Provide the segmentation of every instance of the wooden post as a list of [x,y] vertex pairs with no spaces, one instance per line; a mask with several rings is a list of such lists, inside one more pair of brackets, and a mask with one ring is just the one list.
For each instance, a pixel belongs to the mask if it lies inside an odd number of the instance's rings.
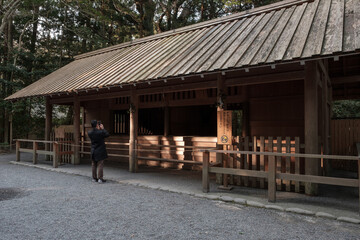
[[359,213],[360,211],[360,159],[359,157],[358,164],[358,189],[359,191],[358,190],[359,194]]
[[[265,171],[265,157],[264,155],[260,155],[260,171]],[[260,152],[265,152],[265,140],[264,136],[261,136],[260,139]],[[260,178],[260,188],[265,188],[265,180],[264,178]]]
[[137,166],[137,161],[135,151],[136,147],[136,143],[138,131],[138,105],[139,107],[138,101],[138,97],[135,92],[134,90],[131,91],[130,108],[130,135],[129,156],[129,171],[132,172],[136,172]]
[[[295,174],[300,174],[300,159],[301,158],[297,157],[295,159]],[[295,153],[300,153],[300,139],[301,138],[297,137],[295,139]],[[295,181],[295,192],[300,192],[300,183],[299,181]]]
[[35,141],[33,141],[33,164],[37,164],[38,162],[38,156],[37,152],[38,148],[38,143]]
[[276,200],[276,163],[275,156],[269,156],[268,169],[268,201],[271,202],[275,202]]
[[[290,157],[286,157],[286,161],[285,166],[287,175],[288,174],[290,174],[291,166],[291,159]],[[286,153],[291,153],[291,141],[290,137],[286,137]],[[290,180],[286,180],[285,182],[286,186],[286,191],[291,191],[291,182]]]
[[[257,169],[257,156],[256,154],[252,154],[252,163],[251,170],[256,171]],[[253,152],[257,152],[257,138],[255,135],[253,138]],[[257,179],[256,177],[252,177],[251,179],[252,183],[252,187],[256,188],[257,186]]]
[[[222,164],[223,160],[223,154],[221,153],[216,153],[216,163],[218,164]],[[223,182],[223,175],[221,174],[216,174],[216,183],[218,184],[222,184]],[[223,150],[223,146],[221,145],[216,144],[216,149],[219,150]]]
[[202,181],[203,191],[204,193],[208,193],[209,191],[209,152],[203,152],[203,162],[202,177]]
[[[305,66],[304,92],[305,120],[305,154],[319,154],[318,135],[318,74],[317,63],[313,61],[311,62],[307,62]],[[305,158],[305,175],[319,175],[319,160],[315,159]],[[316,184],[307,182],[305,185],[305,193],[309,195],[317,195],[318,191],[318,185]]]
[[[277,171],[279,173],[283,172],[282,171],[282,157],[280,156],[276,156],[277,160],[276,159]],[[277,151],[278,153],[282,153],[282,139],[281,137],[277,137]],[[281,191],[282,189],[282,180],[280,179],[278,179],[276,180],[277,184],[277,190]]]
[[170,110],[168,105],[169,103],[169,96],[168,94],[164,94],[165,107],[164,110],[164,135],[165,137],[169,136],[170,124]]
[[[46,111],[45,130],[45,139],[46,141],[50,141],[51,140],[50,137],[52,129],[52,112],[53,108],[51,104],[50,103],[50,98],[48,97],[46,97],[45,101],[46,101],[45,105]],[[50,145],[47,143],[45,143],[45,151],[50,151]],[[48,155],[46,155],[46,160],[50,161],[50,156]]]
[[53,158],[53,167],[56,168],[58,167],[59,153],[59,144],[56,142],[54,142],[53,145],[53,151],[54,151],[53,155],[54,153]]
[[16,140],[16,161],[19,162],[20,160],[20,141]]
[[74,108],[73,106],[74,112],[74,153],[74,157],[73,164],[80,164],[80,146],[79,148],[80,140],[80,102],[77,95],[75,95],[74,98]]
[[[269,156],[268,159],[268,201],[271,202],[275,202],[276,200],[276,160],[275,156]],[[273,139],[274,138],[270,137],[268,139],[268,150],[269,152],[273,152]]]
[[[225,77],[220,74],[218,74],[217,77],[217,102],[219,105],[217,107],[217,111],[222,111],[226,110],[226,104],[224,96],[228,95],[227,94],[227,89],[225,85]],[[227,177],[226,175],[216,173],[216,182],[219,184],[223,183],[225,188],[225,180]],[[221,163],[226,164],[226,158],[227,158],[224,153],[223,155],[222,153],[220,154],[216,154],[216,159],[217,163]],[[225,148],[219,144],[219,149],[222,150]],[[219,104],[221,104],[222,102],[222,105]],[[227,186],[227,181],[226,184]]]
[[10,145],[10,151],[14,150],[13,149],[13,145],[12,147],[13,141],[13,117],[12,112],[9,117],[10,127],[10,143],[9,141]]

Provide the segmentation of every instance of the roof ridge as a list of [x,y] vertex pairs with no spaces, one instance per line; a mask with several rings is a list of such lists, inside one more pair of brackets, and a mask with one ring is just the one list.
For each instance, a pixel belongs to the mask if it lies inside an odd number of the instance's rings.
[[179,28],[160,33],[153,35],[141,38],[136,39],[128,42],[122,43],[104,48],[85,53],[75,56],[76,60],[112,51],[138,44],[174,35],[207,27],[219,24],[238,19],[276,10],[293,6],[294,5],[300,5],[304,3],[312,2],[316,0],[285,0],[260,7],[255,8],[241,12],[218,18],[202,22]]

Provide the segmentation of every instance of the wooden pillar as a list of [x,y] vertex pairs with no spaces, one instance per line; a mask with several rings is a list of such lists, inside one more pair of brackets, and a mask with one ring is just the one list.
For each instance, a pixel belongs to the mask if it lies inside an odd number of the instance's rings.
[[165,137],[169,136],[170,122],[170,113],[169,108],[167,105],[164,110],[164,135]]
[[80,102],[77,96],[74,96],[73,116],[74,120],[73,119],[74,129],[74,153],[73,164],[80,164],[80,146],[79,148],[80,140]]
[[[311,62],[307,62],[305,66],[304,92],[305,120],[305,153],[310,154],[320,154],[318,132],[319,134],[318,123],[318,106],[318,83],[319,75],[317,63],[313,61]],[[320,163],[319,159],[315,159],[305,158],[305,175],[319,175]],[[318,185],[316,184],[306,182],[305,185],[305,193],[309,195],[317,195],[318,191]]]
[[[46,119],[45,120],[45,139],[46,141],[50,141],[50,139],[52,128],[52,113],[53,107],[50,103],[50,98],[48,97],[46,97],[45,102]],[[45,145],[45,149],[46,151],[50,151],[50,146],[47,142]],[[46,155],[46,160],[50,160],[50,156],[48,155]]]
[[11,113],[9,117],[10,125],[10,151],[14,150],[13,149],[13,144],[12,146],[13,142],[13,116]]
[[136,149],[138,130],[138,109],[139,105],[138,102],[138,97],[136,94],[135,90],[132,90],[130,100],[130,129],[129,160],[129,171],[132,172],[136,172],[137,170],[137,164]]
[[202,177],[202,181],[203,191],[204,193],[208,193],[209,191],[209,152],[203,152],[203,162]]
[[[226,110],[226,105],[225,98],[227,95],[227,89],[225,85],[225,78],[223,75],[219,74],[217,76],[217,112]],[[218,184],[222,184],[227,187],[227,175],[220,174],[216,174],[216,183]],[[226,164],[226,156],[223,154],[216,154],[216,163],[223,165]],[[222,150],[226,150],[225,146],[219,145],[218,144],[217,149]]]

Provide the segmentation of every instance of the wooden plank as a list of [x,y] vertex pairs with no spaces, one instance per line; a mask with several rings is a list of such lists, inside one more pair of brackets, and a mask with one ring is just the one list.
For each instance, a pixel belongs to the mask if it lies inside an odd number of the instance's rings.
[[[198,165],[202,165],[202,162],[199,162],[187,160],[179,160],[171,159],[161,158],[145,157],[140,157],[139,155],[138,159],[148,160],[155,161],[167,162],[182,163]],[[120,156],[118,155],[117,155],[115,156]],[[115,155],[114,153],[113,155]]]
[[33,149],[19,148],[19,152],[33,153]]
[[[276,159],[276,171],[277,173],[281,173],[282,168],[281,164],[282,162],[282,160],[281,156],[277,156]],[[276,143],[277,151],[278,153],[282,153],[282,139],[281,137],[277,137],[277,145]],[[282,180],[280,179],[276,179],[277,190],[280,191],[282,190]]]
[[346,52],[353,51],[355,48],[355,42],[358,40],[355,40],[355,33],[354,28],[355,24],[354,9],[355,2],[359,0],[345,0],[345,5],[344,24],[344,36],[343,51]]
[[[268,159],[268,201],[271,202],[275,202],[276,200],[276,161],[275,156],[269,156]],[[268,152],[273,152],[273,137],[268,137]]]
[[53,167],[56,168],[58,167],[59,157],[59,144],[56,142],[54,142],[53,145],[53,149],[54,153],[53,158]]
[[284,13],[279,20],[274,26],[274,28],[267,38],[260,50],[258,52],[252,60],[252,64],[258,63],[262,63],[266,62],[267,59],[276,45],[280,37],[288,23],[294,11],[294,10],[298,8],[297,6],[292,6],[291,8],[287,8]]
[[[229,168],[235,168],[234,165],[235,167],[234,163],[234,159],[233,154],[228,154],[228,162]],[[231,175],[229,177],[229,183],[230,185],[234,185],[234,177],[235,176]],[[228,148],[228,150],[234,150],[233,147],[233,145],[229,145]]]
[[225,85],[228,86],[242,86],[253,85],[270,83],[281,82],[295,81],[304,79],[304,73],[303,69],[298,71],[294,71],[282,73],[275,73],[259,75],[242,77],[232,78],[227,79]]
[[209,192],[209,152],[204,152],[203,155],[203,159],[202,178],[202,182],[203,192],[205,193]]
[[[244,169],[246,170],[250,170],[250,155],[248,154],[244,154]],[[249,151],[249,138],[247,135],[244,140],[244,149],[245,151]],[[249,179],[248,177],[244,177],[244,186],[249,186]]]
[[291,153],[287,153],[267,152],[263,152],[243,151],[231,151],[211,150],[206,150],[200,149],[199,152],[203,152],[205,151],[221,153],[221,152],[226,153],[238,153],[242,154],[259,155],[277,156],[286,157],[291,157],[310,158],[314,158],[319,159],[324,158],[338,160],[344,160],[351,161],[358,160],[357,156],[349,156],[335,155],[331,155],[311,154],[305,154],[299,153],[301,154]]
[[20,160],[20,141],[16,140],[16,161],[19,162]]
[[[260,171],[265,171],[265,157],[264,155],[260,155]],[[260,152],[265,152],[265,140],[264,136],[261,136],[260,139]],[[265,188],[265,183],[264,179],[260,179],[260,188]]]
[[360,49],[360,4],[358,0],[354,0],[354,31],[355,49],[358,50]]
[[329,177],[310,175],[301,175],[293,174],[281,173],[277,173],[275,177],[280,178],[286,180],[291,180],[305,182],[309,182],[319,184],[324,184],[342,186],[354,187],[358,187],[359,183],[358,179],[339,178]]
[[302,16],[301,20],[297,27],[297,29],[295,33],[292,38],[292,41],[287,50],[282,60],[288,60],[301,57],[304,47],[307,41],[308,35],[310,31],[314,17],[318,7],[318,5],[320,1],[315,1],[308,4],[305,11]]
[[[252,44],[253,47],[247,49],[243,56],[238,60],[241,60],[236,63],[237,68],[238,67],[246,65],[249,65],[256,56],[262,55],[260,54],[266,50],[262,49],[263,45],[270,35],[271,36],[275,36],[277,32],[272,32],[274,28],[277,24],[279,20],[283,15],[284,11],[285,13],[285,8],[275,12],[269,20],[266,25],[258,34],[251,44]],[[276,40],[272,40],[272,45],[276,44]],[[256,60],[255,63],[257,62]]]
[[38,148],[38,144],[35,140],[33,143],[33,164],[37,164],[38,162],[38,156],[37,152]]
[[263,16],[259,15],[262,17],[259,23],[254,26],[254,28],[250,29],[246,37],[243,42],[237,46],[237,48],[233,53],[231,57],[226,61],[222,68],[228,68],[235,67],[236,65],[243,56],[245,52],[249,49],[251,45],[261,31],[266,25],[269,20],[271,19],[275,12],[276,11],[271,11],[273,12],[268,13]]
[[[291,164],[291,159],[290,157],[286,157],[286,173],[290,174]],[[290,142],[290,137],[286,137],[286,151],[287,153],[291,153]],[[289,181],[287,181],[285,182],[286,186],[286,191],[291,191],[291,182]]]
[[238,32],[238,36],[234,42],[227,48],[221,56],[209,69],[209,71],[222,68],[234,54],[241,44],[242,44],[253,29],[260,21],[264,17],[265,13],[257,16],[251,16],[247,21],[244,30],[243,28]]
[[53,156],[53,152],[51,151],[41,150],[37,150],[37,154],[48,155],[49,156]]
[[342,51],[343,43],[344,18],[345,9],[345,0],[332,0],[331,3],[331,10],[329,16],[328,22],[327,23],[325,36],[323,50],[322,49],[322,54],[328,55],[328,54],[340,52]]
[[[257,170],[257,156],[256,154],[252,154],[252,159],[251,170]],[[257,138],[255,135],[253,138],[253,152],[257,152]],[[257,179],[255,178],[253,178],[251,179],[252,183],[252,187],[256,188],[257,186]]]
[[320,1],[318,10],[316,13],[314,20],[312,24],[310,33],[307,40],[306,39],[306,44],[303,52],[302,57],[309,57],[319,55],[321,54],[324,38],[324,36],[328,19],[329,12],[331,3],[331,1]]
[[308,4],[309,3],[305,3],[300,6],[297,6],[291,17],[288,21],[287,24],[284,28],[279,39],[278,39],[276,44],[272,50],[271,54],[270,55],[267,59],[263,59],[267,62],[271,62],[278,61],[282,60],[290,43],[295,32],[303,15]]
[[[295,174],[300,174],[300,159],[301,158],[297,157],[295,159]],[[300,139],[299,137],[295,137],[295,153],[300,153]],[[297,181],[295,183],[295,192],[300,192],[300,183],[301,182]]]
[[[237,164],[237,168],[240,169],[244,169],[244,159],[245,159],[244,155],[240,154],[237,154],[236,156],[238,161]],[[238,136],[237,137],[238,146],[237,150],[239,151],[243,150],[243,146],[242,137]],[[240,176],[238,176],[237,181],[237,185],[241,186],[243,182],[243,178]]]
[[256,178],[267,178],[268,176],[268,172],[256,171],[252,170],[234,169],[218,167],[210,167],[209,170],[210,173],[216,173],[227,174],[244,176]]

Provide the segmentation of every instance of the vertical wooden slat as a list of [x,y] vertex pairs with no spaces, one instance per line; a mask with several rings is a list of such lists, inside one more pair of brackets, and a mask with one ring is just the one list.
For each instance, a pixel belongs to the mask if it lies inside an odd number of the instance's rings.
[[[230,168],[234,168],[234,159],[233,154],[230,154],[229,152],[228,157],[228,167]],[[234,177],[235,176],[231,175],[229,177],[229,184],[233,185],[234,183]],[[228,150],[233,150],[233,145],[229,145],[228,148]]]
[[33,164],[37,164],[38,162],[38,156],[37,152],[38,148],[38,143],[35,141],[33,141]]
[[[250,170],[250,156],[251,155],[247,154],[245,155],[244,156],[244,169],[249,170]],[[244,151],[249,151],[249,138],[247,135],[244,140]],[[244,186],[249,186],[249,179],[248,177],[244,177]]]
[[[277,156],[276,159],[276,164],[277,172],[280,173],[281,173],[281,164],[282,160],[280,156]],[[282,139],[281,137],[277,137],[277,152],[280,153],[282,152]],[[281,191],[282,189],[282,180],[280,179],[276,179],[277,186],[277,190]]]
[[59,144],[56,142],[54,142],[53,145],[53,153],[54,151],[53,160],[53,167],[56,168],[58,167],[59,149]]
[[203,192],[205,193],[209,192],[209,152],[203,152],[203,161],[202,178],[202,182]]
[[20,160],[20,150],[19,152],[20,146],[20,141],[16,140],[16,161],[19,162]]
[[[226,152],[223,157],[223,168],[228,168],[228,164],[229,156]],[[223,174],[223,187],[226,188],[228,187],[228,174]],[[227,147],[227,145],[223,145],[223,150],[228,150]]]
[[[265,157],[264,155],[260,155],[260,171],[265,171]],[[265,140],[264,136],[261,136],[260,139],[260,152],[265,152]],[[264,178],[260,178],[260,188],[265,188],[265,183]]]
[[[271,202],[275,202],[276,200],[276,160],[275,156],[269,156],[268,159],[268,201]],[[270,137],[268,139],[268,150],[269,152],[273,152],[273,139],[274,138]]]
[[[239,169],[243,169],[244,165],[244,159],[243,154],[237,154],[237,156],[236,156],[238,161],[237,162],[237,168]],[[244,150],[243,149],[242,138],[239,136],[237,136],[237,140],[238,146],[237,150],[240,151]],[[237,185],[241,186],[242,182],[242,178],[243,177],[239,176],[237,178]]]
[[[300,161],[299,157],[296,157],[295,160],[295,174],[300,174]],[[295,153],[300,153],[300,139],[301,138],[297,137],[295,139]],[[296,181],[295,184],[295,192],[300,192],[300,182]]]
[[[252,155],[252,163],[251,170],[257,170],[257,155],[253,154]],[[253,152],[257,152],[257,138],[255,135],[253,138]],[[252,183],[252,187],[257,187],[257,178],[253,177],[251,179]]]
[[[291,159],[290,157],[286,157],[286,173],[290,174],[291,164]],[[291,146],[290,137],[286,137],[286,153],[291,153]],[[290,191],[291,189],[291,181],[287,180],[286,183],[286,191]]]
[[[224,154],[222,153],[216,153],[216,163],[218,164],[222,164],[223,162],[223,158]],[[223,180],[222,181],[223,176],[222,174],[216,173],[216,183],[218,184],[222,184]],[[216,143],[216,149],[219,150],[223,150],[223,146]]]

